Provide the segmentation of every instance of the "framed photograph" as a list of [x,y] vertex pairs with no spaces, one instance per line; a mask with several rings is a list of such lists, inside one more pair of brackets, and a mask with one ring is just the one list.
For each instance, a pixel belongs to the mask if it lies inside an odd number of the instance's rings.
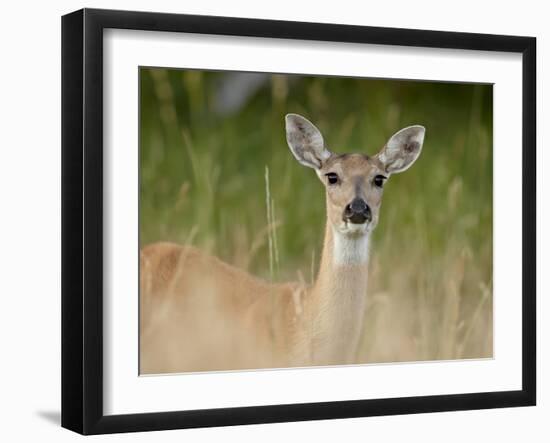
[[535,38],[200,16],[84,9],[62,17],[62,426],[83,434],[93,434],[535,405],[536,399],[536,273]]

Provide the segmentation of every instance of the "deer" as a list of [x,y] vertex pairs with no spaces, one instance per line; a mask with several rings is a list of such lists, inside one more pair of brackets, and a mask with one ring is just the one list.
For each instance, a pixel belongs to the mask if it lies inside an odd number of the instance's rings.
[[311,285],[300,282],[275,283],[258,278],[192,246],[161,242],[146,246],[140,250],[140,374],[153,374],[207,371],[342,365],[356,363],[367,303],[369,244],[372,233],[378,223],[384,186],[391,175],[407,170],[420,157],[426,129],[419,125],[405,127],[394,134],[375,156],[359,153],[337,154],[328,149],[320,130],[306,118],[297,114],[287,114],[285,118],[286,140],[292,154],[299,163],[313,169],[326,190],[326,215],[323,248],[316,278]]

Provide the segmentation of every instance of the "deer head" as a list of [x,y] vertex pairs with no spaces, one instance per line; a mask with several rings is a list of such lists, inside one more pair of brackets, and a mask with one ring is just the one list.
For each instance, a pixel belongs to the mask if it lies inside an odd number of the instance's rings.
[[286,119],[286,138],[291,151],[300,164],[313,168],[326,189],[327,214],[329,222],[335,231],[347,236],[362,236],[372,231],[377,226],[384,185],[391,175],[404,171],[412,165],[421,153],[426,128],[416,125],[404,128],[393,135],[379,153],[371,157],[363,153],[341,154],[332,153],[325,145],[321,132],[308,119],[296,114],[287,114]]

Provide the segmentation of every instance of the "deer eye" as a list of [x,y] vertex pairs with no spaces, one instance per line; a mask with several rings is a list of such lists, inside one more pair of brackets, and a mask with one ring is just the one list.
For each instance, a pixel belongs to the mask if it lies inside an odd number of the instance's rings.
[[374,182],[373,180],[375,186],[382,188],[384,183],[387,178],[387,177],[381,175],[377,175],[376,177],[375,175]]
[[328,183],[332,185],[336,184],[339,182],[339,178],[337,174],[335,173],[331,172],[324,175],[328,178],[327,179]]

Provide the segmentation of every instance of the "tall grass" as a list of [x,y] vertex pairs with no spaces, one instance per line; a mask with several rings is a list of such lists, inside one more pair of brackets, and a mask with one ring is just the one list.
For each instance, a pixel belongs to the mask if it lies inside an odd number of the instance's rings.
[[227,74],[155,69],[141,69],[140,155],[141,159],[140,230],[142,244],[160,240],[191,243],[261,277],[275,281],[294,280],[312,281],[317,271],[325,223],[324,192],[313,171],[298,164],[287,149],[284,131],[284,116],[288,111],[304,114],[320,128],[330,149],[337,152],[363,152],[374,155],[395,131],[411,124],[423,124],[427,129],[423,153],[410,171],[394,176],[386,186],[379,225],[374,234],[369,273],[369,301],[358,360],[370,362],[488,357],[492,355],[492,92],[491,86],[420,82],[267,75],[243,105],[231,113],[219,105],[220,89],[229,82]]

